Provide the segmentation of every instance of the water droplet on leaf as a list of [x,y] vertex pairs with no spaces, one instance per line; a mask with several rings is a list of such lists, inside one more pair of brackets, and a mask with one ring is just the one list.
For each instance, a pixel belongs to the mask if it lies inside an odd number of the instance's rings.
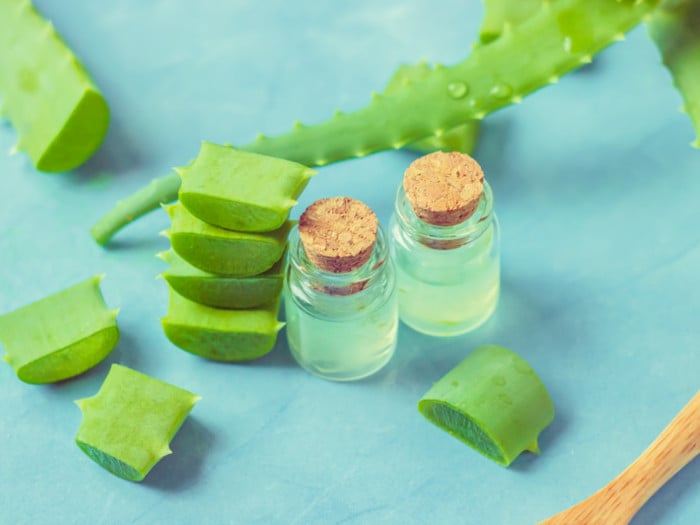
[[469,90],[468,86],[462,82],[451,82],[447,87],[449,95],[453,98],[458,99],[462,98],[468,94]]
[[490,91],[491,95],[499,99],[505,99],[510,97],[513,93],[513,89],[510,85],[503,83],[496,83]]

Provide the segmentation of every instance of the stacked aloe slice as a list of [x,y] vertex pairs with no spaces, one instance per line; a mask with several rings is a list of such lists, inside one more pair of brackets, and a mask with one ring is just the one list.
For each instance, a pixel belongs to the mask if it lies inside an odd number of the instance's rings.
[[288,235],[293,223],[288,220],[289,211],[315,171],[300,164],[204,142],[199,155],[189,166],[177,170],[182,182],[179,194],[179,202],[166,208],[171,218],[171,227],[165,234],[170,238],[172,249],[159,255],[170,266],[162,275],[170,286],[170,297],[168,313],[162,322],[166,336],[177,346],[189,352],[211,359],[226,361],[247,361],[266,355],[274,346],[277,334],[283,324],[277,320],[283,282],[284,258]]

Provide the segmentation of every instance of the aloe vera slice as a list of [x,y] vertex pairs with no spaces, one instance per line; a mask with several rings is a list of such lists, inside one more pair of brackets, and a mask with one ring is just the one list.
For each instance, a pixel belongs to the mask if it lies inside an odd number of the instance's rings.
[[268,270],[282,257],[287,241],[288,235],[293,223],[288,220],[276,231],[259,233],[232,231],[210,225],[193,216],[178,202],[166,208],[171,218],[171,228],[166,234],[170,238],[172,246],[179,256],[192,265],[200,269],[211,273],[244,277],[260,274]]
[[19,379],[28,383],[39,384],[57,382],[80,374],[93,367],[107,357],[118,341],[119,333],[116,321],[118,310],[108,310],[99,287],[102,276],[95,276],[62,291],[16,310],[0,316],[0,339],[7,350],[4,358],[14,369]]
[[170,267],[161,275],[176,292],[186,298],[197,303],[217,308],[234,309],[251,308],[272,302],[281,292],[283,284],[284,260],[284,255],[267,271],[259,275],[248,277],[241,277],[213,274],[199,269],[189,264],[172,250],[158,254]]
[[118,364],[113,364],[96,396],[75,401],[82,413],[83,418],[75,439],[78,446],[93,460],[116,476],[132,481],[141,481],[159,460],[172,453],[168,445],[200,397],[180,388]]
[[528,363],[508,349],[493,345],[486,345],[478,348],[434,385],[418,403],[419,410],[427,419],[501,465],[508,466],[524,449],[539,454],[538,435],[554,418],[554,407],[545,387]]
[[230,147],[203,142],[198,156],[189,166],[176,169],[182,181],[178,199],[196,217],[209,224],[236,231],[266,232],[280,228],[287,218],[291,208],[297,203],[296,199],[301,193],[315,171],[300,164],[277,158],[247,152]]
[[280,302],[279,297],[272,303],[256,309],[234,310],[217,309],[195,303],[182,297],[170,288],[169,312],[162,320],[163,330],[170,341],[177,346],[186,351],[209,359],[221,361],[249,361],[260,357],[271,351],[274,346],[278,332],[285,325],[277,320]]
[[0,96],[2,103],[0,114],[8,116],[19,136],[17,148],[27,153],[38,170],[54,172],[66,171],[84,163],[100,145],[107,131],[109,120],[109,109],[103,97],[83,67],[55,31],[52,25],[39,15],[28,0],[0,0]]

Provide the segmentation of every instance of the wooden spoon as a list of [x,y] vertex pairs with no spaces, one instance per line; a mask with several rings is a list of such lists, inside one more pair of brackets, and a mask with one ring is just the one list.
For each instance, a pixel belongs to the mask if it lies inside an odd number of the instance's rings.
[[607,485],[588,498],[568,509],[540,523],[540,525],[623,525],[628,523],[651,496],[682,468],[700,453],[700,390],[641,455],[626,469]]

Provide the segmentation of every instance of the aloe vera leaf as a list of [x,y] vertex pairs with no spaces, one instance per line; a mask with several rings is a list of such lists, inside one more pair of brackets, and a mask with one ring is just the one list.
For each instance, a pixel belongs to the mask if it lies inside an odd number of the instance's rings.
[[178,255],[193,266],[210,273],[246,277],[262,273],[270,269],[281,257],[286,246],[288,234],[294,222],[288,221],[275,231],[258,233],[233,231],[210,225],[193,216],[179,202],[166,208],[171,218],[171,228],[163,234],[170,238],[172,247]]
[[179,200],[194,216],[209,224],[232,230],[243,231],[264,232],[278,229],[286,220],[292,207],[297,203],[296,199],[307,185],[315,171],[300,164],[277,158],[250,153],[230,147],[204,142],[197,157],[189,166],[175,170],[180,176],[182,182],[179,192]]
[[172,250],[157,255],[170,266],[161,275],[176,292],[189,300],[208,306],[216,308],[234,309],[251,308],[272,302],[280,293],[283,285],[284,271],[284,255],[267,271],[261,274],[249,277],[239,277],[214,274],[203,271],[189,264]]
[[[472,119],[481,119],[488,113],[522,100],[523,96],[558,80],[559,76],[591,61],[592,55],[623,36],[625,32],[638,24],[658,1],[650,0],[641,2],[600,0],[563,0],[544,3],[536,14],[488,45],[476,47],[470,57],[455,66],[450,67],[436,66],[430,75],[391,94],[375,94],[370,105],[353,113],[337,114],[328,121],[312,126],[298,126],[287,133],[276,137],[260,137],[243,149],[278,156],[308,165],[322,165],[351,157],[361,157],[380,150],[397,148],[415,140],[438,133]],[[466,89],[456,89],[463,83]]]
[[173,171],[169,176],[153,179],[150,183],[128,198],[119,202],[97,223],[91,229],[91,235],[100,246],[106,244],[114,235],[118,231],[128,223],[176,199],[181,182],[179,175]]
[[480,30],[480,40],[481,44],[487,44],[495,40],[511,28],[520,24],[536,14],[546,0],[484,0],[484,16]]
[[206,358],[219,361],[249,361],[263,356],[273,350],[279,330],[285,325],[277,320],[280,302],[280,295],[271,303],[255,309],[230,310],[213,308],[190,301],[179,295],[171,287],[168,313],[162,320],[163,331],[173,344],[188,352]]
[[108,310],[99,287],[102,276],[96,276],[16,310],[0,316],[0,339],[5,347],[6,353],[4,359],[12,366],[20,380],[34,384],[52,383],[76,376],[95,366],[108,356],[119,340],[119,333],[116,321],[118,310]]
[[436,383],[423,397],[418,404],[419,411],[429,420],[452,435],[463,441],[479,452],[500,464],[508,466],[524,449],[539,454],[538,437],[541,431],[548,426],[554,416],[554,408],[546,388],[527,362],[511,351],[500,346],[486,345],[478,348]]
[[669,68],[674,80],[674,84],[681,94],[684,101],[684,110],[691,119],[697,135],[692,145],[700,149],[700,0],[666,0],[655,12],[648,25],[649,32],[661,52],[664,64]]
[[[480,128],[480,121],[472,120],[455,127],[438,136],[428,137],[406,145],[405,148],[424,153],[428,153],[436,151],[456,151],[466,153],[472,153],[476,145]],[[400,66],[390,80],[384,92],[391,94],[401,89],[401,85],[419,80],[430,74],[432,70],[426,61],[411,65],[404,65]]]
[[17,149],[26,152],[38,170],[53,172],[67,171],[80,165],[90,157],[102,142],[109,124],[109,109],[100,92],[77,59],[55,31],[51,23],[43,19],[28,0],[0,0],[0,96],[2,103],[0,114],[8,117],[18,134]]
[[94,461],[115,475],[131,481],[141,481],[161,458],[172,453],[169,444],[200,397],[188,391],[118,364],[113,364],[101,387],[95,396],[75,401],[82,413],[83,418],[75,439],[80,449]]
[[[480,44],[487,44],[499,37],[502,33],[521,23],[537,12],[543,0],[484,0],[485,12],[480,33]],[[472,120],[446,131],[441,135],[428,137],[407,145],[406,148],[423,153],[430,153],[436,151],[456,151],[469,154],[473,152],[476,146],[480,129],[480,120]],[[431,68],[426,61],[411,65],[403,65],[398,68],[386,88],[385,93],[397,92],[401,85],[420,80],[431,73]],[[467,88],[456,84],[453,89],[458,90]]]
[[[476,47],[468,59],[448,68],[437,64],[423,80],[406,84],[394,93],[374,94],[370,103],[365,107],[350,113],[337,112],[331,119],[316,125],[296,125],[287,133],[274,137],[259,136],[255,141],[239,149],[282,158],[308,166],[319,166],[384,150],[397,149],[417,140],[436,135],[471,120],[481,119],[495,110],[521,101],[523,97],[549,84],[556,83],[561,75],[590,62],[593,56],[613,42],[624,38],[624,33],[637,25],[657,5],[658,0],[561,0],[544,2],[535,14],[488,45]],[[150,195],[142,191],[128,197],[121,206],[124,210],[149,210],[161,203],[177,199],[177,190]],[[103,234],[99,237],[103,243],[107,241],[106,234],[113,234],[135,217],[113,210],[102,218],[93,229]],[[165,176],[160,184],[165,188],[174,188],[179,181],[176,173]]]

